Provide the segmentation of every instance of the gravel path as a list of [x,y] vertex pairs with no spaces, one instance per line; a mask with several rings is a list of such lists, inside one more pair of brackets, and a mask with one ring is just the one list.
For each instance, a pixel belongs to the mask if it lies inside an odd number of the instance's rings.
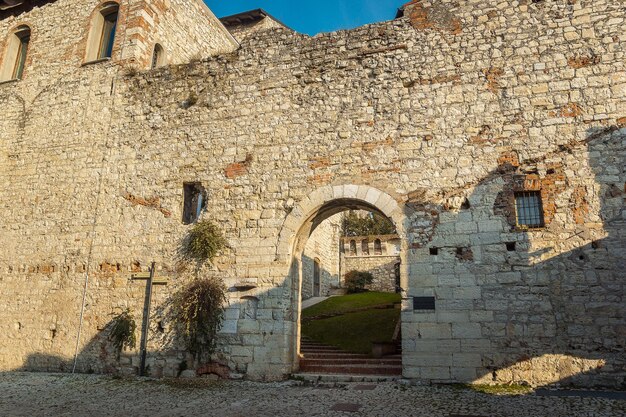
[[[363,384],[340,384],[331,387],[302,386],[293,381],[279,383],[227,382],[197,379],[184,380],[117,379],[108,376],[31,373],[0,373],[0,417],[75,416],[148,416],[152,417],[211,416],[249,417],[258,416],[360,416],[491,417],[601,417],[626,417],[626,401],[601,398],[561,397],[547,397],[534,395],[506,396],[487,395],[469,390],[449,387],[408,386],[395,383]],[[353,409],[360,406],[357,412],[335,411],[342,408]]]

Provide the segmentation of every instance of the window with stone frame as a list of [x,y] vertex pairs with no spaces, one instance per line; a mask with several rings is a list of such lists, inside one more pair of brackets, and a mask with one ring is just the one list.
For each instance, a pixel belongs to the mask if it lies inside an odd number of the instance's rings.
[[103,25],[99,50],[99,59],[107,58],[111,58],[114,43],[118,17],[118,7],[113,7],[109,10],[103,11]]
[[196,222],[199,218],[203,210],[206,206],[206,192],[200,183],[185,183],[183,187],[184,191],[183,218],[183,224],[191,224]]
[[0,73],[0,81],[17,80],[21,79],[23,76],[30,42],[31,32],[30,27],[23,25],[17,28],[10,36],[7,42],[3,64]]
[[544,227],[544,222],[543,209],[540,191],[523,191],[514,193],[515,199],[516,221],[517,226],[521,228],[540,228]]
[[119,5],[114,2],[108,2],[101,6],[94,16],[91,23],[90,32],[88,38],[86,57],[86,62],[96,61],[111,58],[113,54],[113,50],[115,39],[119,14]]

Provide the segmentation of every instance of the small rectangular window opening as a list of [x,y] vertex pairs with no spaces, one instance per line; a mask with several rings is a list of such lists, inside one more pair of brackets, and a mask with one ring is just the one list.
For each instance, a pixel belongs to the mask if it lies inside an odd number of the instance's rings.
[[507,251],[512,252],[514,252],[516,249],[516,242],[506,242],[506,247]]
[[438,248],[436,247],[432,247],[428,249],[430,250],[429,251],[430,255],[438,255]]
[[544,226],[543,210],[542,205],[541,196],[539,191],[524,191],[515,193],[516,218],[517,226],[525,228],[540,228]]
[[206,205],[206,192],[200,183],[184,183],[184,196],[183,219],[183,224],[191,224],[197,221]]

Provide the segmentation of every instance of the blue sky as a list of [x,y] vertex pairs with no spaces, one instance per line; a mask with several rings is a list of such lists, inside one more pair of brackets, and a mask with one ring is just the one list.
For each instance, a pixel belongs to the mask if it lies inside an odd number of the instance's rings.
[[351,28],[374,22],[393,19],[398,8],[409,0],[273,0],[203,0],[218,17],[222,17],[253,9],[262,8],[275,17],[298,32],[313,35],[317,33]]

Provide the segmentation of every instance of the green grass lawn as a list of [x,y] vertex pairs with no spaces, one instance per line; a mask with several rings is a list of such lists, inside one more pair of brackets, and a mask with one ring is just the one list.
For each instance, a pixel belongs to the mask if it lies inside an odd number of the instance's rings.
[[327,319],[315,320],[302,323],[302,334],[312,339],[350,352],[367,354],[371,353],[371,342],[391,342],[396,325],[400,317],[400,309],[377,309],[345,314]]
[[394,293],[371,292],[362,293],[331,297],[324,301],[308,308],[302,311],[302,318],[314,317],[318,316],[327,315],[340,314],[359,309],[381,305],[397,303],[401,301],[401,295]]
[[[371,342],[391,342],[396,325],[400,318],[400,310],[395,308],[377,309],[373,307],[400,302],[401,298],[399,294],[375,292],[367,292],[333,297],[302,311],[302,318],[338,314],[337,316],[318,320],[306,320],[302,322],[302,334],[309,338],[350,352],[367,354],[371,352]],[[363,309],[371,306],[372,309],[354,312],[354,310]]]

